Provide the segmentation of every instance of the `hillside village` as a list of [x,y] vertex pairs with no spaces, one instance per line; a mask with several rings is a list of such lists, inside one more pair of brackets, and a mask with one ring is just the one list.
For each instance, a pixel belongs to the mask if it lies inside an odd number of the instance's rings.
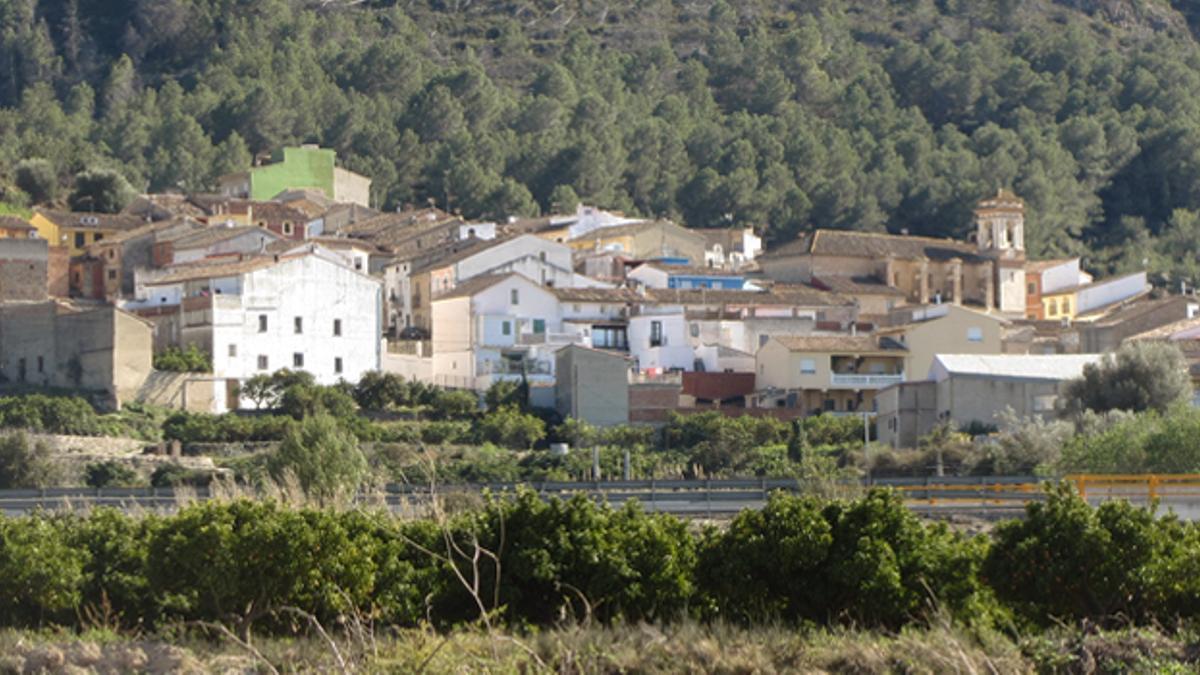
[[[1102,354],[1130,341],[1171,341],[1186,347],[1198,339],[1200,299],[1152,289],[1144,272],[1096,280],[1078,259],[1029,260],[1024,245],[1025,204],[1008,189],[979,197],[968,241],[817,228],[768,248],[752,228],[692,229],[664,220],[640,219],[590,206],[534,219],[476,222],[428,205],[381,213],[368,205],[370,178],[342,169],[331,150],[307,146],[283,149],[272,162],[220,179],[220,194],[142,194],[116,215],[35,208],[29,219],[7,216],[0,223],[0,385],[82,390],[110,409],[135,400],[208,413],[256,407],[239,390],[249,377],[282,369],[307,371],[321,384],[352,383],[373,370],[481,395],[499,380],[528,384],[529,404],[597,425],[661,424],[673,413],[709,411],[790,419],[813,415],[862,416],[884,444],[908,448],[941,423],[994,425],[1006,407],[1023,416],[1055,417],[1062,387]],[[156,372],[153,355],[192,346],[210,357],[211,372]]]

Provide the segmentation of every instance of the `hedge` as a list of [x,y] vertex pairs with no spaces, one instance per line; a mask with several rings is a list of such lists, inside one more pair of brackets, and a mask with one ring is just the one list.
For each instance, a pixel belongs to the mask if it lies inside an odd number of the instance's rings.
[[56,624],[78,627],[100,611],[130,627],[149,630],[176,621],[220,621],[240,631],[290,632],[301,624],[283,608],[297,608],[332,623],[354,609],[381,625],[450,627],[479,620],[483,609],[491,620],[518,626],[550,625],[565,618],[665,622],[687,617],[747,624],[843,624],[892,630],[928,623],[942,610],[963,621],[1028,626],[1074,620],[1156,622],[1200,618],[1200,528],[1118,502],[1092,509],[1064,487],[1028,509],[1027,519],[1001,524],[991,537],[964,535],[914,517],[893,492],[874,491],[854,502],[776,495],[762,511],[744,511],[725,529],[694,530],[677,517],[643,512],[635,503],[616,509],[580,497],[545,501],[527,489],[438,523],[428,520],[399,520],[385,513],[284,508],[272,502],[210,502],[187,506],[175,514],[134,517],[101,508],[86,515],[40,514],[0,520],[0,625],[20,627]]

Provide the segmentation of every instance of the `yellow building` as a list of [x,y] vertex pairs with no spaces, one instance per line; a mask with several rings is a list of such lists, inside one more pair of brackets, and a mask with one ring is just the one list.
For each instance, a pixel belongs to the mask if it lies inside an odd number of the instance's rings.
[[1064,319],[1074,319],[1077,310],[1075,289],[1068,289],[1064,291],[1052,294],[1043,294],[1041,298],[1043,309],[1042,315],[1046,320]]
[[37,230],[40,237],[47,240],[51,246],[66,246],[71,257],[84,254],[87,247],[106,238],[145,224],[143,219],[130,215],[56,211],[47,209],[36,209],[29,223]]
[[814,335],[801,336],[777,336],[769,339],[756,355],[758,405],[765,407],[801,408],[809,414],[822,413],[858,413],[873,411],[876,390],[904,381],[905,364],[908,354],[904,345],[888,337],[857,335]]
[[19,239],[26,239],[31,237],[36,231],[30,223],[23,218],[12,215],[0,215],[0,239],[10,238]]

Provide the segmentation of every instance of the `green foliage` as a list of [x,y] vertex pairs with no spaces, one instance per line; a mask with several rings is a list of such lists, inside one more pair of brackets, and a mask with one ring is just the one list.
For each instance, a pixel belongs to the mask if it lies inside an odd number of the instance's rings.
[[41,204],[50,202],[55,198],[58,188],[58,178],[52,164],[47,160],[40,158],[29,158],[21,161],[16,165],[14,179],[16,186],[28,195],[31,204]]
[[506,405],[491,410],[480,420],[477,426],[480,436],[484,441],[494,443],[513,449],[531,449],[534,444],[542,440],[546,434],[544,422],[536,416],[522,412],[516,406]]
[[176,412],[167,417],[162,426],[163,437],[168,440],[177,440],[183,443],[228,443],[282,440],[287,431],[295,422],[291,417],[276,415],[239,415],[230,413],[218,415],[200,413]]
[[1064,394],[1068,409],[1077,412],[1088,410],[1102,413],[1112,410],[1124,410],[1136,412],[1151,410],[1162,412],[1175,405],[1185,403],[1192,397],[1192,387],[1187,361],[1177,346],[1169,343],[1147,342],[1134,342],[1123,345],[1113,354],[1106,355],[1100,363],[1085,365],[1082,377],[1070,383]]
[[894,493],[876,490],[860,501],[826,503],[810,498],[774,495],[764,510],[742,512],[724,533],[709,533],[703,547],[698,568],[698,586],[707,596],[709,613],[732,620],[753,623],[776,620],[848,621],[860,625],[894,627],[928,618],[935,597],[944,607],[977,611],[988,608],[987,594],[975,577],[984,555],[983,543],[949,532],[944,525],[924,525]]
[[212,371],[211,357],[208,353],[201,350],[193,344],[184,348],[170,347],[154,356],[153,363],[154,369],[162,371],[179,372],[208,373]]
[[13,519],[9,518],[0,519],[0,620],[10,625],[38,625],[45,621],[60,622],[74,618],[72,612],[80,603],[84,572],[88,557],[86,550],[73,546],[63,532],[64,523],[42,516]]
[[100,488],[109,487],[132,487],[142,484],[143,480],[136,470],[124,463],[114,460],[92,463],[85,468],[85,483],[90,487]]
[[127,179],[119,172],[109,169],[92,169],[76,174],[74,181],[74,188],[68,198],[68,202],[73,210],[106,213],[117,213],[136,197],[136,192]]
[[54,484],[60,472],[51,457],[51,451],[42,441],[32,442],[25,433],[19,431],[0,436],[0,489],[48,487]]
[[170,3],[3,5],[0,62],[0,158],[7,167],[37,155],[63,170],[116,165],[139,188],[197,191],[214,188],[218,175],[248,167],[254,154],[313,139],[336,149],[344,166],[372,176],[372,204],[387,208],[430,200],[472,218],[570,210],[580,200],[643,215],[682,218],[691,226],[755,225],[780,242],[810,224],[941,236],[965,234],[974,201],[1004,184],[1029,200],[1028,247],[1035,257],[1093,250],[1092,266],[1117,271],[1147,264],[1172,280],[1195,279],[1200,175],[1197,133],[1195,13],[1188,3],[1137,3],[1136,11],[1094,12],[1093,3],[827,2],[798,9],[774,0],[705,4],[632,2],[529,5],[516,19],[506,3],[475,3],[468,12],[447,3],[274,3],[266,13],[256,5],[182,0]]
[[366,474],[366,462],[355,437],[339,425],[335,419],[325,414],[315,414],[290,427],[268,464],[269,471],[278,482],[294,478],[307,495],[320,500],[330,500],[351,495],[359,486]]
[[1120,616],[1140,622],[1157,615],[1163,617],[1187,595],[1196,598],[1194,578],[1177,574],[1191,571],[1196,553],[1194,533],[1190,538],[1192,547],[1180,547],[1181,529],[1174,519],[1156,520],[1152,512],[1120,500],[1108,501],[1093,510],[1067,484],[1063,483],[1052,489],[1046,501],[1029,505],[1024,519],[1007,522],[998,527],[982,572],[1001,600],[1011,604],[1029,621],[1046,625],[1054,620],[1074,620],[1085,618],[1101,621]]
[[506,407],[512,407],[522,411],[526,410],[529,406],[528,397],[528,383],[505,380],[498,380],[485,392],[484,399],[485,406],[490,412]]
[[0,397],[0,427],[25,429],[30,431],[56,434],[79,435],[99,435],[101,428],[100,420],[94,409],[85,400],[75,397],[61,397],[34,394],[22,396]]
[[1106,473],[1190,473],[1200,470],[1200,445],[1196,441],[1200,432],[1200,410],[1190,407],[1180,407],[1166,414],[1150,413],[1124,416],[1090,430],[1085,429],[1067,441],[1062,450],[1060,469],[1065,472]]

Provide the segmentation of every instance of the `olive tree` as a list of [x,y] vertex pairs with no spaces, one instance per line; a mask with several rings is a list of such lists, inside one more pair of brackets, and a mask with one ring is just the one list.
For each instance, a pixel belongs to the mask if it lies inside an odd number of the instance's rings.
[[1189,400],[1193,393],[1187,362],[1181,351],[1174,344],[1151,342],[1132,342],[1124,345],[1113,354],[1106,355],[1100,362],[1086,365],[1081,377],[1069,383],[1065,392],[1066,407],[1070,412],[1124,410],[1136,412],[1148,410],[1164,411],[1176,404]]

